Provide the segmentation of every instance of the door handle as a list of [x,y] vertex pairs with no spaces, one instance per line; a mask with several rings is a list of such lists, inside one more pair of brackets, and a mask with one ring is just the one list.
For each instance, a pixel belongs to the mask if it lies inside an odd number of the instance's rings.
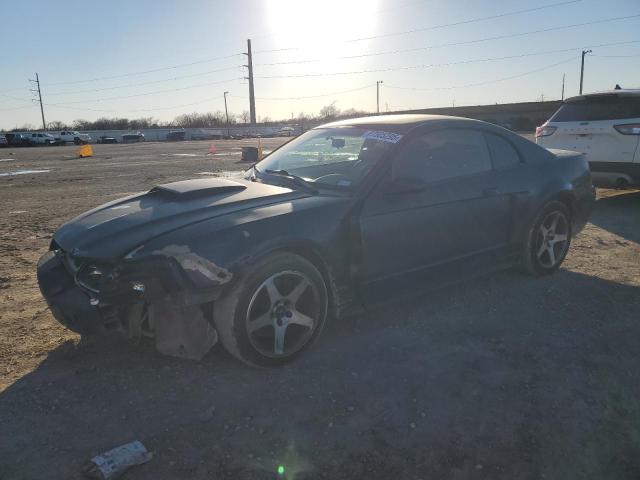
[[487,197],[491,196],[495,196],[499,194],[499,189],[496,187],[490,187],[492,188],[487,188],[483,190],[483,196]]

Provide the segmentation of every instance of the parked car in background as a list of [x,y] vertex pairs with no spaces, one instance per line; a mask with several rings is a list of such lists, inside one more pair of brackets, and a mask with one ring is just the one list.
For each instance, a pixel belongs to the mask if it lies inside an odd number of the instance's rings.
[[8,142],[5,136],[4,135],[0,135],[0,147],[4,147],[8,146]]
[[292,127],[283,127],[275,133],[278,136],[283,136],[287,137],[295,135],[295,129]]
[[192,130],[189,137],[193,140],[213,140],[220,139],[224,138],[224,134],[221,130],[213,129],[202,128],[197,130]]
[[24,146],[28,146],[32,145],[31,141],[27,135],[19,133],[6,133],[5,136],[9,146],[19,147]]
[[77,145],[90,143],[91,139],[90,135],[76,131],[62,131],[54,137],[60,142],[63,143],[72,142]]
[[614,185],[621,188],[640,185],[640,90],[619,89],[610,91],[588,94],[567,99],[546,123],[536,129],[536,142],[543,147],[572,150],[584,153],[588,161],[595,182],[604,185]]
[[354,305],[388,298],[394,293],[446,284],[486,271],[517,266],[536,276],[554,273],[562,264],[573,236],[585,226],[594,205],[595,193],[583,153],[549,151],[516,134],[481,121],[431,115],[392,115],[351,119],[317,127],[290,141],[250,168],[243,179],[199,178],[156,186],[145,192],[108,203],[67,222],[53,236],[49,250],[37,264],[39,286],[55,318],[72,330],[85,334],[121,331],[131,336],[152,335],[162,353],[200,359],[219,338],[230,353],[250,365],[275,366],[294,359],[317,339],[328,319]]
[[117,139],[113,137],[109,136],[102,136],[97,139],[97,143],[100,144],[114,144],[118,143]]
[[182,130],[179,130],[175,131],[171,131],[167,133],[166,138],[167,141],[181,141],[185,140],[186,135],[186,131]]
[[122,137],[122,142],[125,143],[129,143],[144,142],[145,140],[145,135],[140,132],[136,132],[138,133],[131,133],[123,134]]
[[53,145],[57,143],[56,139],[53,135],[46,133],[30,133],[29,139],[32,144],[38,145]]

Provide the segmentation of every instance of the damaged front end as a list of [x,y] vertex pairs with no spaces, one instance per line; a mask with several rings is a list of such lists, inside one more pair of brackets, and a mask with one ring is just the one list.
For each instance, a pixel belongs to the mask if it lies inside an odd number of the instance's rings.
[[38,280],[41,291],[56,319],[71,330],[84,335],[95,335],[120,332],[133,339],[145,336],[154,338],[157,349],[164,354],[192,359],[201,359],[217,341],[217,334],[211,319],[212,302],[217,299],[223,286],[232,279],[231,273],[190,250],[187,246],[172,245],[140,258],[135,258],[135,251],[118,261],[97,261],[82,256],[82,252],[63,250],[54,240],[49,251],[38,262]]

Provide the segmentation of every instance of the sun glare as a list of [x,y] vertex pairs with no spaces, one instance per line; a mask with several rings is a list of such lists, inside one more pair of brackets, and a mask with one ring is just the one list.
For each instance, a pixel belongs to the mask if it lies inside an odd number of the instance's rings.
[[376,26],[376,17],[370,14],[379,8],[380,2],[376,0],[329,0],[315,1],[293,0],[267,0],[267,13],[268,25],[270,33],[275,35],[274,39],[279,46],[292,46],[301,47],[321,54],[334,46],[350,39],[360,38],[375,34]]

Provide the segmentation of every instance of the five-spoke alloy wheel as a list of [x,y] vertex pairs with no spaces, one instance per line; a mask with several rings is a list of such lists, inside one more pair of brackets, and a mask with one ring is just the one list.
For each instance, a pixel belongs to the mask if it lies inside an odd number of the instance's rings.
[[548,274],[553,272],[562,264],[569,248],[571,237],[571,224],[569,210],[563,202],[553,201],[546,205],[536,219],[529,233],[523,258],[523,266],[527,272],[536,275]]
[[216,303],[214,309],[214,320],[223,344],[228,351],[246,363],[261,366],[279,365],[293,359],[314,341],[324,326],[328,308],[328,295],[324,279],[316,267],[306,259],[295,254],[281,252],[269,256],[261,261],[234,284],[231,290]]

